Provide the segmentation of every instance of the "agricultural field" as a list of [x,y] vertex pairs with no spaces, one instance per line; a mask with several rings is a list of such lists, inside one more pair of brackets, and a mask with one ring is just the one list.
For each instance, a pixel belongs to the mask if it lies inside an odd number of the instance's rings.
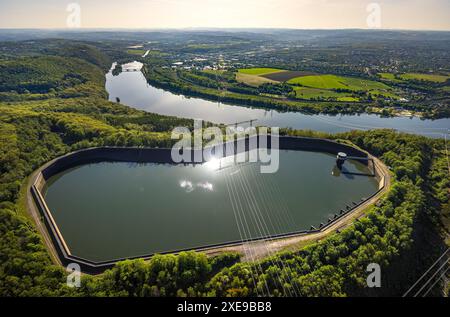
[[236,81],[247,85],[253,87],[258,87],[263,84],[270,83],[277,83],[277,81],[271,79],[264,76],[275,74],[284,72],[286,71],[274,68],[249,68],[247,69],[239,69],[236,75]]
[[338,76],[334,75],[317,75],[313,76],[306,76],[292,79],[287,83],[299,85],[312,88],[325,89],[343,89],[355,91],[368,91],[377,89],[382,90],[392,90],[392,88],[382,83],[363,79],[347,77]]
[[396,77],[396,75],[391,73],[378,73],[378,75],[381,79],[392,82],[399,83],[404,81]]
[[396,80],[396,78],[394,74],[390,73],[379,73],[377,74],[381,77],[379,78],[390,80]]
[[268,83],[277,83],[276,81],[272,80],[269,79],[262,76],[256,75],[248,74],[244,72],[240,72],[236,73],[236,81],[240,83],[246,84],[246,85],[254,87],[258,87],[263,84]]
[[[373,96],[394,99],[399,99],[392,88],[385,84],[380,82],[357,78],[339,76],[330,74],[324,75],[319,75],[312,72],[304,71],[285,71],[274,68],[252,68],[248,69],[240,69],[236,74],[236,79],[239,83],[243,83],[252,87],[260,87],[261,85],[269,83],[276,84],[286,83],[293,86],[296,98],[310,100],[332,99],[337,101],[348,102],[360,101],[360,98],[355,96],[350,92],[366,92]],[[385,79],[396,80],[393,74],[383,73]],[[346,92],[339,92],[338,89],[347,90]]]
[[373,96],[395,99],[400,99],[393,89],[383,83],[369,80],[332,75],[316,75],[312,76],[298,77],[287,82],[290,84],[297,85],[301,85],[301,87],[296,88],[296,94],[298,98],[306,99],[327,98],[336,98],[337,101],[359,101],[359,98],[353,96],[347,92],[336,92],[337,89],[347,90],[357,92],[363,91],[368,93]]
[[272,68],[250,68],[248,69],[240,69],[239,68],[238,73],[250,75],[261,76],[276,73],[280,72],[284,72],[284,70]]
[[296,98],[310,100],[321,98],[327,99],[332,98],[338,101],[355,102],[360,100],[354,97],[347,93],[341,93],[330,90],[312,88],[304,87],[295,87],[294,89],[296,93]]
[[291,71],[273,68],[250,68],[246,69],[239,69],[237,74],[243,74],[263,77],[270,80],[274,82],[287,82],[292,79],[300,77],[307,76],[316,75],[315,73],[306,71]]
[[246,84],[246,85],[254,87],[258,87],[263,84],[266,83],[277,83],[274,81],[261,76],[251,75],[246,74],[242,73],[237,73],[236,76],[236,81],[242,83]]
[[411,80],[428,81],[438,83],[443,83],[447,81],[450,77],[448,76],[433,74],[413,73],[408,73],[400,75],[400,79],[401,78],[405,80]]
[[315,73],[306,71],[282,71],[280,72],[275,72],[268,74],[262,75],[262,77],[279,82],[286,82],[292,79],[299,77],[307,76],[316,75]]
[[136,55],[141,56],[145,54],[146,52],[146,50],[138,49],[129,49],[131,50],[127,50],[127,53],[131,55]]

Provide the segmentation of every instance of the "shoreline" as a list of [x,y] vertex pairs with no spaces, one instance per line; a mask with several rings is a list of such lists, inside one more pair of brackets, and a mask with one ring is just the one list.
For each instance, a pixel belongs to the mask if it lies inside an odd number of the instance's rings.
[[[242,101],[231,96],[224,96],[220,102],[232,106],[238,106],[250,108],[254,107],[266,110],[274,110],[280,112],[296,112],[308,115],[358,115],[360,114],[377,115],[381,117],[393,118],[397,117],[416,118],[423,120],[430,120],[449,119],[450,117],[440,116],[424,117],[424,113],[412,111],[406,109],[400,110],[395,110],[395,108],[375,108],[371,103],[332,101],[294,100],[288,99],[284,104],[282,99],[270,98],[267,100],[254,101],[251,98],[255,98],[262,97],[267,99],[267,97],[255,95],[237,95],[250,98],[246,101]],[[148,84],[155,88],[160,89],[173,94],[182,96],[186,98],[198,98],[207,101],[216,101],[222,97],[206,92],[210,89],[195,85],[195,87],[206,90],[201,92],[196,90],[188,89],[180,91],[172,87],[173,83],[163,83],[155,79],[150,78],[145,67],[144,63],[139,70],[142,73]],[[309,105],[313,106],[322,104],[327,105],[327,104],[354,107],[352,106],[362,105],[366,107],[360,111],[323,111],[323,109],[305,109]],[[387,116],[383,116],[382,112],[384,109],[393,112]],[[295,106],[288,103],[303,103],[305,106]],[[237,94],[228,91],[222,91],[222,94],[226,93]],[[375,109],[379,109],[379,111],[367,111],[367,109]]]

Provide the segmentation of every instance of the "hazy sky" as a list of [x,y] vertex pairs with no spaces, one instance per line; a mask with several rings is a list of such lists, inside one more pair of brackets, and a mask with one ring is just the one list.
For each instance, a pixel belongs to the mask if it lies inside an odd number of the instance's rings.
[[378,3],[381,9],[381,28],[390,29],[419,29],[450,30],[450,0],[285,0],[78,0],[0,0],[0,28],[65,28],[67,18],[70,13],[66,11],[67,5],[74,2],[79,4],[81,9],[81,27],[86,28],[178,28],[201,27],[209,28],[216,27],[248,28],[252,27],[297,28],[367,28],[367,4]]

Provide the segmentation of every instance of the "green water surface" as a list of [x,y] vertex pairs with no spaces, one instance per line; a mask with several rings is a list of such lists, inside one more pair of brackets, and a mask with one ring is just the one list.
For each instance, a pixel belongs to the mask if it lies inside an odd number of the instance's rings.
[[[296,151],[281,151],[279,171],[273,174],[261,174],[258,163],[234,164],[226,161],[190,166],[162,164],[110,163],[105,162],[85,165],[65,171],[51,178],[45,190],[45,199],[73,255],[95,261],[102,261],[195,247],[310,229],[312,225],[317,227],[345,207],[373,194],[378,188],[377,180],[373,177],[336,173],[335,156],[323,153]],[[352,172],[368,172],[367,167],[359,163],[350,161],[345,163],[345,168]]]

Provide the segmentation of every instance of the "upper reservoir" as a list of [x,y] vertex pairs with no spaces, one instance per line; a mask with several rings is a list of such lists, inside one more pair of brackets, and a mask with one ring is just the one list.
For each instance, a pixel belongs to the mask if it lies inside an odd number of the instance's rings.
[[[110,71],[106,76],[106,87],[111,101],[115,101],[117,96],[122,103],[132,107],[150,112],[167,115],[195,119],[201,119],[212,122],[230,124],[250,120],[257,119],[256,125],[274,126],[282,128],[289,127],[296,129],[307,129],[333,133],[354,130],[361,130],[385,128],[395,129],[405,132],[425,135],[431,137],[443,137],[443,134],[447,133],[450,126],[450,119],[425,120],[415,117],[411,118],[407,117],[384,118],[374,114],[344,115],[309,115],[297,112],[279,112],[275,110],[269,110],[231,105],[194,98],[188,98],[150,86],[141,71],[125,71],[116,76]],[[129,66],[125,66],[125,70],[139,69],[139,63],[134,63]]]
[[198,247],[301,231],[325,223],[342,209],[370,196],[378,190],[378,183],[375,177],[363,175],[369,171],[366,165],[353,161],[346,162],[345,170],[353,173],[340,173],[336,168],[335,155],[318,152],[283,150],[280,154],[279,171],[273,174],[260,174],[258,163],[237,164],[227,158],[198,165],[181,165],[150,163],[101,162],[78,166],[54,175],[48,180],[43,192],[48,206],[72,254],[93,261],[102,261]]

